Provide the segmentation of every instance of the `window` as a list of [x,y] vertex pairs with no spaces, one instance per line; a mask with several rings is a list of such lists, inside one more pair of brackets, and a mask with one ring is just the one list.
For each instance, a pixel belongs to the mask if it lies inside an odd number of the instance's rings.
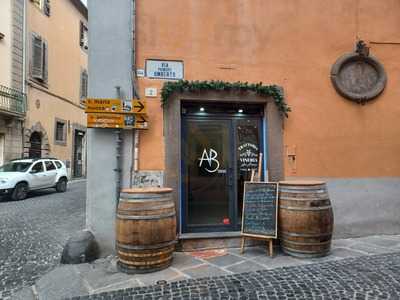
[[80,24],[80,45],[83,49],[88,50],[88,29],[86,25],[81,21]]
[[61,162],[57,161],[54,161],[55,164],[57,168],[58,169],[62,168],[62,166]]
[[56,118],[55,127],[55,132],[54,137],[55,135],[55,144],[62,145],[66,146],[66,130],[67,124],[66,126],[66,121],[62,120]]
[[84,104],[87,97],[88,89],[88,74],[86,70],[82,70],[84,71],[81,71],[81,77],[80,92],[80,96],[81,104]]
[[32,78],[44,83],[47,83],[48,75],[48,49],[47,42],[40,36],[32,32],[31,49],[31,59],[30,64],[31,70],[30,68]]
[[45,161],[46,170],[48,171],[55,170],[56,168],[52,161]]
[[31,0],[35,6],[41,10],[46,16],[50,16],[50,0]]
[[33,171],[33,173],[40,173],[44,171],[43,164],[42,162],[40,162],[36,163],[32,168],[31,171]]

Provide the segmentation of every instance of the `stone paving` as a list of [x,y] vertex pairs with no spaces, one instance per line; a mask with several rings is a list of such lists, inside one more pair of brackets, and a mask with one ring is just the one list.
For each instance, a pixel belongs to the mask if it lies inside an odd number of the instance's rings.
[[0,199],[0,299],[9,299],[14,292],[25,286],[31,286],[40,277],[59,264],[60,256],[64,245],[70,234],[83,228],[85,219],[85,182],[75,182],[70,184],[67,193],[57,193],[52,189],[35,192],[26,200],[15,202],[4,199]]
[[[393,281],[391,275],[400,277],[400,273],[393,273],[388,269],[376,269],[377,265],[400,269],[400,236],[374,236],[354,239],[334,240],[331,254],[325,258],[299,259],[288,256],[279,251],[274,257],[267,257],[265,247],[248,247],[242,256],[237,249],[226,249],[181,253],[175,252],[172,267],[156,273],[129,275],[117,271],[115,257],[100,259],[91,264],[67,265],[58,267],[36,282],[34,289],[24,291],[18,299],[33,299],[32,291],[36,292],[40,299],[56,299],[71,298],[82,295],[92,295],[77,299],[126,299],[117,297],[138,295],[138,299],[174,299],[174,295],[188,299],[203,295],[201,299],[229,299],[228,295],[233,298],[245,295],[244,299],[265,299],[261,295],[274,296],[268,294],[269,289],[265,282],[274,282],[278,300],[286,294],[290,297],[290,288],[286,291],[280,291],[294,284],[289,278],[296,279],[294,286],[300,285],[299,292],[294,299],[307,299],[308,293],[318,295],[322,291],[325,299],[330,299],[321,285],[326,284],[329,291],[331,285],[337,287],[345,281],[349,281],[349,290],[337,290],[338,294],[332,294],[333,299],[351,298],[360,290],[358,278],[370,274],[369,281],[363,281],[365,291],[360,294],[361,299],[366,299],[365,293],[372,293],[371,299],[375,299],[375,293],[386,299],[397,299],[381,290],[380,281],[387,281],[396,286],[397,282]],[[246,294],[254,290],[248,288],[255,282],[261,282],[251,297]],[[378,281],[376,286],[371,283],[373,277]],[[281,281],[271,280],[276,276],[280,277]],[[364,274],[358,266],[365,266]],[[239,288],[232,290],[231,285]],[[250,283],[245,280],[251,277]],[[204,286],[211,288],[205,291]],[[215,280],[214,276],[222,276]],[[166,294],[158,294],[164,290]],[[186,297],[188,290],[190,298]],[[278,271],[273,270],[283,268]]]
[[253,272],[196,279],[190,279],[164,284],[153,285],[145,287],[131,288],[89,296],[72,298],[73,300],[84,299],[180,299],[280,299],[385,299],[400,299],[400,253],[358,257],[291,267],[284,267]]

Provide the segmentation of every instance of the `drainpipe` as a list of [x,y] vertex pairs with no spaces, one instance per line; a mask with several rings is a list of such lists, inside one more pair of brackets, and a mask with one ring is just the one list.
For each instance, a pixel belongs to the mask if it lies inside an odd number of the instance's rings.
[[26,1],[28,0],[24,0],[23,3],[23,74],[22,83],[23,81],[22,88],[22,92],[25,93],[26,91],[26,60],[27,62],[26,53],[27,53],[26,49],[28,44],[27,41],[27,5]]
[[[132,85],[133,91],[132,95],[134,95],[137,99],[141,99],[137,91],[136,62],[136,1],[132,0],[133,9],[132,16],[132,23],[133,27],[132,34],[132,49],[133,47],[132,56]],[[139,168],[139,135],[140,131],[136,129],[134,131],[134,136],[133,159],[133,169],[131,173],[131,184],[133,181],[133,173],[137,173]]]
[[[27,46],[29,45],[27,41],[27,6],[27,0],[24,0],[23,3],[23,56],[23,60],[22,65],[23,63],[22,82],[22,91],[25,95],[27,91],[26,86],[26,74],[27,56],[26,58],[27,52]],[[26,118],[28,107],[28,97],[27,95],[25,100],[26,100],[24,104],[25,113],[25,117],[21,122],[21,129],[22,145],[22,149],[21,158],[25,157],[24,156],[25,146],[25,132]]]
[[[122,154],[123,141],[122,134],[122,129],[118,129],[115,131],[116,137],[116,167],[114,170],[116,173],[116,203],[117,203],[116,208],[116,210],[118,206],[121,187],[122,177],[122,160],[121,162]],[[118,99],[123,99],[120,86],[115,86],[118,97]]]

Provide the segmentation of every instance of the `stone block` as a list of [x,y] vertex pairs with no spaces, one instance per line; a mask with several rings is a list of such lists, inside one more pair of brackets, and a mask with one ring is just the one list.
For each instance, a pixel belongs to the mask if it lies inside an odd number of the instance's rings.
[[216,257],[214,257],[206,260],[209,262],[220,267],[225,267],[231,265],[232,265],[241,261],[243,261],[243,258],[229,254],[225,255]]
[[220,268],[208,265],[201,265],[196,267],[188,269],[183,270],[182,272],[192,278],[198,278],[214,276],[220,276],[230,274]]
[[90,231],[84,230],[78,232],[71,237],[67,242],[65,247],[64,247],[61,259],[61,264],[77,264],[89,262],[93,261],[99,257],[99,248],[94,236]]

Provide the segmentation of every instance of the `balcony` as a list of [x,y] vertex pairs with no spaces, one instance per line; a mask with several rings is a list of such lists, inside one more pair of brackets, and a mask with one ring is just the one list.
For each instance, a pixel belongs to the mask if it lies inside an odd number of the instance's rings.
[[24,117],[26,112],[26,94],[23,93],[17,90],[12,89],[2,85],[0,85],[0,113],[3,114],[12,115],[18,117]]

